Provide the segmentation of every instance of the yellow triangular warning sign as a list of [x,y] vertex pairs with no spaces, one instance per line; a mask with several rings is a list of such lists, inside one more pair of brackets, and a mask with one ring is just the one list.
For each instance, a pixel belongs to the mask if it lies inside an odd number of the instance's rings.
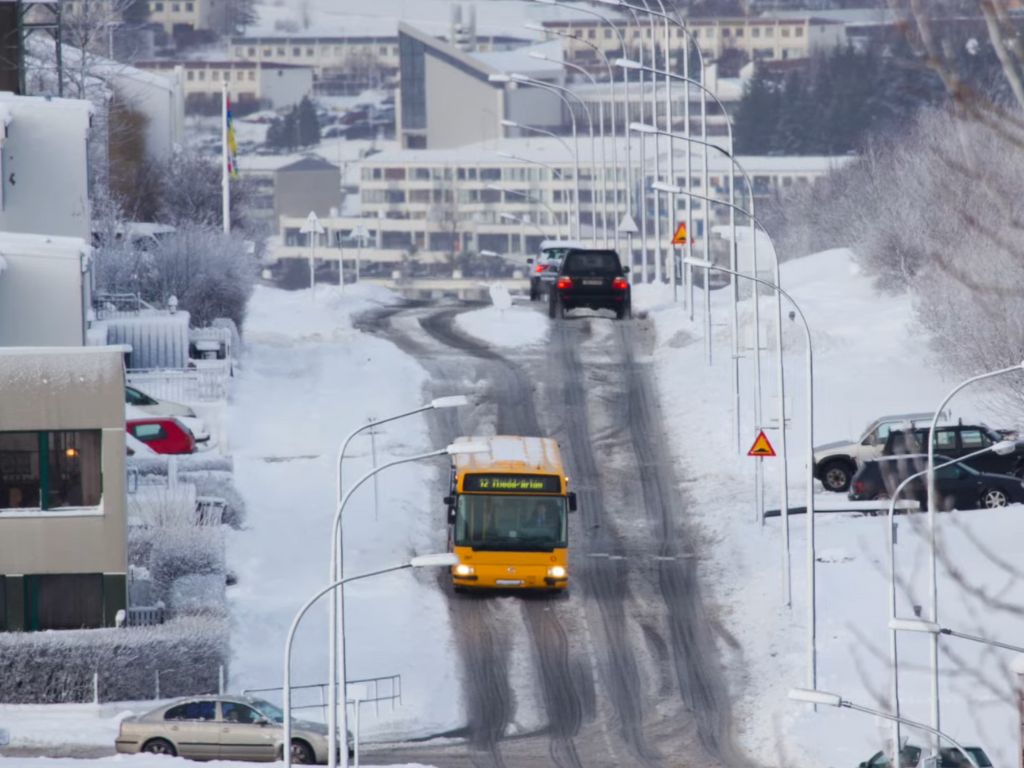
[[761,429],[747,455],[754,457],[775,457],[776,453],[767,436]]
[[687,243],[687,230],[685,222],[679,222],[679,223],[671,241],[673,245],[683,245]]

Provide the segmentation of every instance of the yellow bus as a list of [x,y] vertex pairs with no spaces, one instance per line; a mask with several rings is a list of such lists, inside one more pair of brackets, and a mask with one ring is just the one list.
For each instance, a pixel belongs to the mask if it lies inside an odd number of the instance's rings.
[[449,496],[444,497],[448,510],[450,549],[460,560],[451,570],[455,591],[474,589],[522,589],[565,590],[568,585],[568,512],[576,510],[576,494],[568,491],[568,480],[563,467],[557,442],[548,438],[514,436],[460,437],[455,442],[486,443],[490,449],[486,452],[453,455]]

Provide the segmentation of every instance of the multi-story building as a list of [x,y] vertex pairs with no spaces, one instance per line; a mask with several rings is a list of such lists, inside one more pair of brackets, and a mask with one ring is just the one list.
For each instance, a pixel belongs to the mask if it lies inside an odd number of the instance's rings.
[[177,29],[202,30],[210,29],[214,20],[218,1],[223,4],[226,0],[148,0],[149,22],[161,24],[168,35],[174,34]]
[[182,61],[153,60],[135,63],[139,69],[154,72],[164,72],[181,67],[186,112],[217,112],[220,108],[223,86],[227,82],[229,96],[234,104],[244,107],[266,106],[275,109],[294,105],[313,92],[313,72],[310,67],[261,62],[188,60]]
[[[842,21],[808,15],[803,16],[688,19],[685,25],[707,61],[717,59],[730,49],[741,51],[751,60],[780,60],[803,59],[820,50],[829,50],[846,43],[846,29]],[[626,48],[629,55],[635,59],[639,47],[649,48],[653,40],[659,51],[665,50],[665,31],[662,25],[635,24],[625,18],[616,24],[620,33],[596,19],[547,21],[543,26],[562,39],[566,59],[596,72],[605,72],[605,66],[598,50],[610,57]],[[675,25],[669,25],[668,42],[671,51],[683,50],[687,36]]]
[[6,406],[0,410],[0,631],[54,630],[114,626],[117,612],[126,607],[127,587],[125,473],[124,364],[121,349],[112,347],[70,348],[0,348],[0,386]]
[[[459,252],[531,253],[543,237],[568,237],[577,214],[575,164],[570,142],[546,139],[510,139],[448,149],[426,150],[399,150],[377,154],[361,161],[360,215],[329,217],[320,221],[326,229],[322,244],[334,244],[358,228],[368,229],[372,250],[364,252],[364,259],[395,263],[414,253],[421,262],[443,262]],[[630,150],[634,168],[630,179],[610,165],[607,174],[602,173],[601,150],[596,145],[593,154],[588,140],[580,143],[580,209],[584,238],[603,237],[606,199],[610,232],[625,208],[629,180],[631,196],[637,202],[641,188],[650,190],[653,141],[646,142],[648,178],[640,180],[640,142],[635,138]],[[756,195],[762,200],[791,185],[811,182],[847,159],[829,157],[745,157],[738,160],[751,173]],[[274,255],[278,258],[307,258],[306,237],[299,232],[305,217],[281,218],[281,243]],[[730,164],[716,153],[709,158],[709,196],[728,201]],[[689,229],[699,239],[706,231],[706,210],[699,200],[692,201]],[[703,195],[702,156],[693,156],[691,188]],[[641,209],[650,215],[654,208],[649,191],[647,204],[634,203],[633,217],[642,225]],[[677,147],[676,184],[687,187],[681,149]],[[679,213],[670,217],[673,222],[685,217],[685,195],[677,198]],[[711,224],[727,221],[724,205],[714,211]],[[323,250],[322,258],[338,258],[338,251]],[[624,168],[624,146],[619,147],[619,168]],[[737,192],[741,201],[746,189],[738,181]],[[596,173],[591,164],[591,156],[599,158]],[[667,157],[661,157],[661,169],[667,168]]]

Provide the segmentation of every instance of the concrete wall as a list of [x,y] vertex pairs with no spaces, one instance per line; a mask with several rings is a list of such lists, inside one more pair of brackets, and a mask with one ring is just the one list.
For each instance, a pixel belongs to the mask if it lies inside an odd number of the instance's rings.
[[501,136],[500,120],[505,118],[502,89],[480,78],[433,56],[427,51],[425,58],[425,69],[427,124],[426,146],[433,149],[453,147],[495,139]]
[[57,235],[83,238],[87,242],[91,242],[91,227],[87,172],[88,168],[86,144],[89,127],[89,105],[86,101],[17,96],[9,93],[0,93],[0,105],[10,111],[11,118],[2,148],[0,199],[0,231]]
[[0,347],[21,346],[82,346],[85,342],[85,313],[88,294],[87,277],[83,272],[87,249],[85,241],[74,238],[50,238],[28,235],[6,235],[0,232],[0,254],[7,266],[0,275]]
[[[568,113],[562,100],[557,93],[538,87],[520,87],[509,90],[506,95],[508,118],[521,124],[553,130],[570,124]],[[578,118],[578,130],[581,137],[587,132],[586,118],[578,104],[572,97],[567,97],[577,106]],[[597,123],[597,115],[594,111],[595,134],[598,130]]]
[[331,208],[338,208],[340,204],[340,169],[328,169],[321,170],[290,171],[280,170],[275,174],[274,195],[274,208],[275,220],[279,222],[281,215],[306,217],[310,211],[315,211],[318,217],[325,218],[330,215]]

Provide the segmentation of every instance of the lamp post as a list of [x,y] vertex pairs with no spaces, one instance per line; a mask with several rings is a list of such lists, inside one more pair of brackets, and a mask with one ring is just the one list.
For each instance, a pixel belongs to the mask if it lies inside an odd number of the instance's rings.
[[[338,515],[344,501],[343,492],[343,462],[350,442],[359,434],[369,429],[388,423],[432,410],[463,406],[469,404],[469,399],[463,395],[438,397],[426,404],[386,417],[369,421],[350,432],[340,444],[336,461],[335,508]],[[329,625],[331,649],[336,648],[338,641],[339,617],[342,630],[344,625],[344,613],[343,590],[338,590],[337,599],[331,601]],[[335,686],[338,678],[336,654],[331,653],[329,665],[329,702],[335,700],[336,694]],[[331,728],[328,735],[332,756],[336,756],[336,732]],[[331,580],[340,579],[342,575],[332,559]],[[343,548],[340,525],[334,535],[339,551]],[[333,766],[335,757],[329,757],[329,764]]]
[[[807,636],[808,646],[808,659],[807,678],[812,689],[816,687],[817,672],[816,643],[816,574],[814,492],[813,362],[812,339],[810,329],[803,311],[791,295],[778,285],[769,281],[695,259],[688,261],[694,266],[709,268],[747,279],[776,291],[788,300],[800,318],[805,337],[806,349],[807,424],[806,493],[807,536],[806,559],[808,578],[807,596],[808,606]],[[784,421],[781,427],[784,433]]]
[[[602,226],[604,233],[604,247],[608,248],[609,240],[608,209],[609,190],[608,183],[609,170],[606,146],[604,111],[604,103],[599,98],[598,105],[598,124],[601,148],[602,200]],[[581,72],[596,88],[597,82],[585,68],[567,61],[557,61],[537,51],[531,51],[529,57],[561,65]],[[618,219],[614,221],[615,247],[618,248],[619,233],[618,228]]]
[[[901,711],[899,695],[898,650],[897,631],[901,629],[908,630],[908,626],[893,626],[901,623],[896,614],[895,537],[895,511],[898,499],[904,488],[917,479],[929,473],[927,468],[907,477],[898,484],[891,496],[887,515],[888,533],[889,604],[890,654],[890,689],[894,714],[899,716]],[[1008,455],[1016,449],[1015,441],[1004,440],[956,459],[945,461],[934,469],[940,469],[969,460],[978,456],[991,452],[1001,455]],[[893,748],[898,752],[900,744],[900,723],[894,720],[893,733]],[[918,620],[917,625],[939,626],[933,622],[926,622]],[[928,493],[935,492],[931,488]]]
[[[583,13],[597,18],[613,32],[618,39],[621,49],[625,51],[625,40],[621,31],[611,18],[592,8],[578,4],[574,4],[570,6],[574,12]],[[626,146],[627,193],[627,210],[632,210],[632,185],[629,181],[632,167],[630,145],[627,139]],[[630,86],[628,74],[623,78],[624,114],[624,126],[629,120],[625,115],[628,111],[628,104],[630,100]],[[533,0],[539,4],[550,5],[561,5],[557,0]],[[618,177],[616,169],[616,208],[618,200]],[[632,254],[628,262],[632,263]]]
[[[938,622],[938,578],[936,548],[936,495],[934,491],[934,435],[938,420],[949,401],[961,390],[970,384],[997,376],[1024,370],[1024,362],[1016,365],[981,374],[967,379],[956,386],[946,395],[934,415],[929,429],[927,450],[928,456],[927,486],[928,490],[928,516],[931,557],[929,578],[930,590],[930,615],[932,621]],[[932,700],[932,723],[936,731],[940,726],[940,704],[938,642],[937,636],[933,636],[930,649]]]
[[[831,706],[839,708],[846,708],[889,720],[896,721],[909,727],[917,728],[933,734],[937,738],[943,738],[955,747],[974,768],[980,768],[974,756],[956,740],[933,727],[897,716],[893,714],[860,705],[844,699],[837,694],[811,689],[794,688],[788,692],[788,696],[791,700],[818,705]],[[892,765],[899,765],[899,751],[892,755]]]
[[[290,768],[292,759],[291,750],[291,656],[294,637],[300,621],[315,602],[329,592],[336,590],[340,592],[343,585],[348,582],[409,568],[451,566],[458,563],[458,557],[451,553],[415,556],[407,563],[352,576],[334,581],[319,590],[303,604],[294,617],[286,637],[283,668],[283,754],[286,766]],[[336,741],[328,746],[331,751],[329,758],[337,756],[337,746]],[[347,743],[345,753],[345,762],[347,765]]]
[[[784,592],[786,605],[791,605],[789,527],[788,507],[789,503],[788,484],[788,441],[786,433],[785,379],[784,370],[781,294],[776,292],[777,351],[776,374],[777,372],[779,434],[780,438],[780,489],[784,536]],[[674,186],[676,193],[691,195],[708,203],[714,203],[727,206],[744,215],[748,216],[756,226],[752,233],[756,239],[758,229],[767,236],[767,231],[752,212],[722,201]],[[737,423],[739,423],[739,401],[738,368],[736,368],[736,386],[734,386],[734,405]],[[772,251],[775,256],[774,269],[776,285],[781,285],[781,271],[777,253],[772,243]],[[756,403],[761,401],[760,367],[756,363],[755,357]],[[758,487],[762,486],[761,469],[758,465]],[[665,188],[669,186],[655,182],[653,186],[657,188]],[[730,159],[746,174],[745,170],[729,155]],[[759,344],[760,330],[755,328],[755,334]],[[737,442],[740,437],[737,431]],[[813,462],[811,472],[813,478]]]
[[[575,175],[574,173],[575,199],[572,194],[567,194],[569,201],[569,212],[567,222],[568,239],[573,238],[572,219],[575,214],[577,236],[580,226],[579,201],[578,197],[579,185],[579,167],[578,144],[575,151],[559,136],[548,130],[510,120],[501,120],[501,126],[508,127],[543,134],[558,141],[574,159]],[[547,169],[552,173],[552,178],[564,179],[563,171],[550,163],[530,158],[521,157],[512,153],[497,151],[498,156],[538,165]]]
[[596,234],[597,211],[596,190],[595,180],[597,173],[596,148],[593,117],[585,102],[570,89],[517,73],[512,73],[507,75],[493,74],[488,77],[490,82],[510,82],[543,89],[558,95],[566,106],[572,118],[575,136],[575,118],[571,102],[566,98],[570,96],[579,102],[587,119],[588,131],[590,142],[591,164],[592,171],[591,182],[591,241]]
[[552,217],[552,223],[558,227],[558,217],[554,210],[544,201],[525,192],[500,185],[494,184],[488,184],[485,188],[495,191],[502,192],[507,195],[513,195],[521,197],[530,202],[538,204],[545,208],[549,212]]
[[954,630],[926,620],[903,618],[892,618],[889,623],[889,629],[896,631],[916,632],[937,635],[945,635],[967,640],[988,646],[1018,653],[1024,653],[1024,647]]
[[[580,173],[578,128],[574,111],[567,97],[558,90],[548,89],[557,94],[568,111],[570,117],[574,149],[574,170],[575,198],[577,210],[577,226],[576,237],[581,239]],[[495,73],[488,76],[489,82],[505,84],[514,82],[510,74]]]
[[[330,570],[329,577],[332,581],[340,581],[344,575],[343,558],[344,554],[342,521],[344,508],[354,492],[365,482],[384,470],[402,464],[448,455],[483,452],[489,450],[486,444],[462,443],[416,455],[395,459],[371,470],[358,479],[342,497],[336,509],[332,525]],[[344,697],[346,674],[344,634],[338,632],[338,616],[343,616],[343,594],[339,589],[339,601],[331,601],[332,606],[340,604],[339,611],[331,617],[329,635],[330,670],[335,670]],[[331,733],[339,724],[340,713],[340,732],[345,733],[347,729],[347,713],[345,707],[338,707],[338,692],[333,684],[335,677],[331,676],[329,689],[328,714],[328,734],[331,741]],[[348,766],[347,751],[342,751],[344,768]],[[331,761],[337,752],[329,754],[329,765],[336,765]]]

